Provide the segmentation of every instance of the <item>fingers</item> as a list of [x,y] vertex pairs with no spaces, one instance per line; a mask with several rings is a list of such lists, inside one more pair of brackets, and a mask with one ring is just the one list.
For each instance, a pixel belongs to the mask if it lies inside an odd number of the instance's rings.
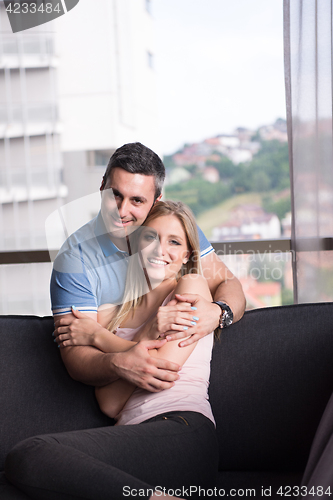
[[68,326],[72,323],[74,319],[73,317],[68,315],[68,316],[63,317],[59,320],[55,322],[55,325],[58,329],[61,326]]
[[180,342],[179,345],[181,347],[185,347],[194,343],[200,340],[201,337],[202,339],[202,335],[196,334],[193,335],[184,341]]
[[156,377],[163,380],[170,381],[174,381],[178,379],[179,377],[178,373],[181,368],[180,365],[171,361],[162,359],[163,358],[154,358],[155,364],[157,370],[158,371],[154,372],[154,377]]
[[170,331],[166,332],[165,337],[168,342],[176,340],[183,339],[184,337],[188,337],[189,335],[193,335],[195,334],[195,330],[196,329],[192,328],[185,331]]
[[199,321],[199,317],[195,315],[197,314],[195,307],[191,307],[189,303],[184,303],[171,307],[166,306],[160,308],[158,314],[157,318],[158,330],[162,338],[165,337],[165,332],[170,331],[168,330],[182,331],[182,330],[186,331],[190,328],[196,326],[196,322]]
[[62,348],[70,345],[74,345],[74,341],[70,333],[66,333],[64,334],[58,334],[54,340],[54,342],[58,344],[58,348]]
[[179,294],[175,294],[175,298],[176,297],[178,301],[185,302],[189,302],[187,303],[193,304],[198,301],[198,296],[195,294],[185,294],[181,295]]
[[176,303],[170,303],[174,301],[170,301],[166,306],[161,306],[159,309],[159,313],[166,313],[171,311],[174,312],[180,311],[185,312],[190,312],[191,310],[196,310],[196,308],[192,309],[192,306],[190,302],[183,301],[181,302],[176,301]]
[[176,299],[172,299],[172,300],[168,302],[167,306],[172,306],[177,305],[178,301]]
[[162,392],[160,391],[165,390],[169,389],[175,385],[174,382],[165,382],[154,379],[151,383],[147,384],[146,390],[147,390],[150,392]]
[[144,347],[149,350],[152,349],[157,349],[163,346],[166,342],[166,340],[164,339],[160,339],[156,340],[152,340],[144,341],[141,342]]
[[58,327],[57,329],[55,329],[53,333],[54,333],[54,337],[58,338],[57,337],[61,334],[68,333],[70,332],[70,329],[66,326],[62,327]]
[[190,325],[188,321],[188,327],[184,322],[184,325],[170,324],[165,326],[164,328],[165,332],[161,332],[160,334],[160,338],[165,339],[168,334],[168,333],[172,331],[173,332],[179,332],[183,333],[182,337],[188,335],[187,331],[191,325]]
[[[147,387],[145,388],[151,392],[158,392],[169,389],[175,385],[175,381],[179,379],[178,371],[174,371],[164,370],[159,368],[151,374],[151,376],[147,379],[146,383]],[[174,365],[180,368],[179,365],[173,364]]]
[[86,315],[78,310],[75,306],[72,306],[72,312],[75,317],[79,319],[82,318],[86,318]]
[[[189,329],[188,331],[184,332],[171,332],[173,333],[167,332],[166,340],[169,341],[167,342],[183,339],[184,337],[188,337],[186,340],[180,342],[179,345],[181,347],[185,347],[192,344],[196,342],[201,338],[203,337],[203,334],[195,333],[191,334]],[[189,336],[190,333],[190,337],[187,336]]]

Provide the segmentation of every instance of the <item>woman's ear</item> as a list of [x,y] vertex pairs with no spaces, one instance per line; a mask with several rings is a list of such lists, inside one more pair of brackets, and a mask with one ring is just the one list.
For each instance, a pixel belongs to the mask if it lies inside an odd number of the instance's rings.
[[190,251],[188,251],[184,259],[183,260],[183,264],[186,264],[187,263],[192,252]]

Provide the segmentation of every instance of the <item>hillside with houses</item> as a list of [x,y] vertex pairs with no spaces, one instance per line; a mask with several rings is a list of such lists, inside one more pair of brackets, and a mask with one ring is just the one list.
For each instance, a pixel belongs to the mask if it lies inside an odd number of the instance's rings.
[[[279,119],[273,124],[263,126],[256,130],[238,128],[230,134],[223,134],[208,138],[198,143],[184,145],[180,150],[164,158],[167,171],[165,197],[180,200],[189,205],[195,214],[199,225],[209,239],[214,242],[222,242],[257,239],[277,239],[290,236],[291,226],[289,168],[286,121]],[[290,262],[285,254],[251,255],[223,255],[223,260],[241,281],[246,295],[248,308],[259,307],[292,303],[292,276]]]
[[[255,131],[239,127],[231,134],[222,134],[212,138],[208,138],[199,143],[187,144],[180,150],[164,158],[167,172],[166,183],[166,198],[180,199],[189,205],[197,217],[201,219],[208,232],[207,236],[214,241],[267,238],[279,238],[283,234],[288,236],[290,229],[288,222],[290,215],[289,169],[286,124],[285,120],[279,119],[272,125],[266,125]],[[232,207],[228,213],[220,204],[229,199],[237,200],[239,196],[240,202]],[[240,194],[254,194],[255,203],[250,201],[242,204]],[[220,216],[215,219],[216,224],[212,228],[209,223],[212,219],[211,214],[215,206]],[[205,224],[205,212],[209,221]]]

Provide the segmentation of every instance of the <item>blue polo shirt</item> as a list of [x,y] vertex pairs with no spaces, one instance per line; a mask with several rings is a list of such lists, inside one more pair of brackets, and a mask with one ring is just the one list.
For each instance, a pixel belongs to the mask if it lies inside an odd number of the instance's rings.
[[[96,312],[99,306],[106,303],[120,304],[122,300],[128,264],[130,257],[128,253],[118,249],[109,238],[102,219],[101,213],[96,217],[80,228],[69,237],[61,248],[54,262],[50,286],[53,316],[70,313],[73,305],[83,312]],[[214,251],[202,231],[198,228],[200,243],[201,258]]]

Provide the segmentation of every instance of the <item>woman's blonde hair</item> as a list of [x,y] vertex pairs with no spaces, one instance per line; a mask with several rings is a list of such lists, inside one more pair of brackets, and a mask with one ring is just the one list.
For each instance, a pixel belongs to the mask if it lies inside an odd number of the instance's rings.
[[[183,264],[176,278],[178,280],[182,275],[189,274],[202,274],[200,255],[200,246],[197,228],[193,213],[186,205],[181,202],[168,201],[158,201],[152,208],[143,225],[144,226],[148,225],[151,221],[164,216],[173,215],[177,217],[183,228],[186,236],[187,246],[190,253],[187,262]],[[141,256],[137,240],[134,244],[131,240],[132,254],[127,272],[125,287],[122,304],[118,306],[116,313],[108,326],[109,331],[113,331],[142,303],[143,297],[147,292],[152,290],[148,275],[142,269],[141,260]],[[140,234],[140,228],[135,232]],[[140,241],[140,237],[135,239]]]

